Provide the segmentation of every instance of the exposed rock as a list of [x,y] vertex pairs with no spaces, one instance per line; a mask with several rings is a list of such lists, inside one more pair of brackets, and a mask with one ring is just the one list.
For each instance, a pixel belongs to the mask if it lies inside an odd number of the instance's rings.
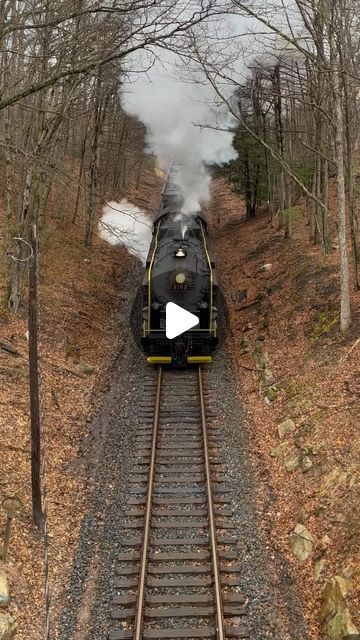
[[276,387],[275,386],[271,386],[267,389],[266,394],[266,398],[271,402],[273,402],[276,398],[278,394],[278,391]]
[[80,355],[81,351],[80,348],[76,347],[76,346],[71,344],[67,344],[65,353],[66,359],[70,359],[74,361],[75,363],[79,363],[80,359]]
[[259,272],[265,272],[269,271],[272,267],[272,264],[270,263],[266,263],[259,268]]
[[14,618],[8,615],[0,615],[0,640],[11,640],[15,637],[16,627],[16,623]]
[[89,375],[93,374],[95,371],[95,367],[85,364],[80,364],[79,366],[79,370],[84,374]]
[[314,577],[315,581],[319,581],[322,576],[326,566],[326,560],[323,558],[316,562],[314,569]]
[[293,420],[288,418],[289,419],[284,420],[283,422],[279,423],[277,427],[279,436],[281,439],[287,434],[295,431],[297,429]]
[[304,452],[310,454],[314,455],[318,455],[320,452],[326,445],[324,441],[320,441],[318,442],[313,442],[307,443],[305,444],[306,450],[304,448]]
[[322,604],[320,614],[322,627],[322,631],[328,640],[358,640],[360,637],[359,631],[352,622],[350,612],[346,605],[347,581],[343,578],[339,576],[335,576],[327,582],[323,591]]
[[309,470],[313,467],[313,463],[310,457],[308,456],[303,456],[301,462],[301,468],[302,472],[305,472]]
[[261,380],[263,384],[269,384],[273,379],[273,375],[271,370],[265,367],[265,368],[261,376]]
[[310,455],[312,452],[312,448],[310,443],[304,441],[301,437],[297,437],[294,441],[294,444],[301,450],[304,455]]
[[297,524],[294,530],[289,537],[291,548],[294,554],[299,561],[304,561],[310,556],[312,552],[314,539],[310,532],[306,528],[303,524]]
[[341,577],[342,577],[346,580],[350,580],[353,578],[355,570],[355,568],[349,563],[348,565],[344,566],[341,572]]
[[4,566],[0,566],[0,607],[4,608],[8,606],[9,602],[9,591],[7,577]]
[[291,472],[297,469],[298,468],[300,463],[299,458],[298,456],[292,456],[292,457],[286,460],[285,463],[285,467],[288,472]]
[[240,343],[241,348],[244,349],[250,346],[250,340],[247,336],[243,336]]
[[304,507],[306,506],[303,506],[299,508],[298,513],[298,521],[300,524],[304,524],[308,516],[308,513],[306,508]]
[[289,446],[289,442],[288,441],[284,441],[272,449],[270,455],[273,457],[279,457],[283,455],[287,450]]
[[323,441],[319,442],[305,442],[300,439],[296,442],[296,446],[306,455],[311,455],[316,456],[325,447],[325,443]]
[[330,310],[326,312],[320,312],[317,316],[310,332],[310,338],[314,341],[318,340],[330,332],[333,326],[337,323],[338,317],[337,313],[333,310]]
[[294,444],[301,450],[303,454],[308,455],[311,453],[311,452],[307,444],[303,443],[301,439],[296,438],[294,441]]
[[268,362],[268,355],[266,351],[264,351],[261,345],[258,341],[256,341],[256,345],[254,350],[253,353],[253,358],[257,368],[260,369],[265,369]]

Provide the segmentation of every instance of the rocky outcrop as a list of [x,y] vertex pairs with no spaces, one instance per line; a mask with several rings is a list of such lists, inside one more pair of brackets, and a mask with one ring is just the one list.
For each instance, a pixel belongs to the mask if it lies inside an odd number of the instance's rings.
[[271,385],[266,391],[266,393],[265,397],[269,403],[273,402],[276,398],[278,394],[278,390],[276,386],[275,385]]
[[261,375],[261,380],[262,384],[266,385],[269,384],[273,381],[273,374],[271,370],[269,368],[265,367]]
[[306,455],[304,456],[302,456],[300,466],[303,473],[304,471],[304,473],[308,471],[313,467],[313,463],[310,457]]
[[279,424],[277,428],[280,439],[281,439],[286,435],[295,431],[296,429],[295,423],[292,419],[288,418]]
[[299,467],[299,459],[297,455],[291,457],[285,461],[285,467],[288,472],[291,472],[295,470]]
[[289,447],[289,443],[288,441],[284,441],[272,449],[270,455],[273,457],[280,457],[284,455],[287,451]]
[[326,561],[323,557],[315,564],[314,569],[314,580],[318,582],[322,577],[326,567]]
[[7,577],[4,567],[0,565],[0,607],[3,608],[7,607],[9,603],[9,591]]
[[294,554],[299,561],[304,561],[309,558],[312,552],[314,539],[310,532],[306,528],[304,525],[299,523],[296,526],[294,530],[289,537],[291,548]]
[[83,363],[79,365],[79,368],[80,372],[86,375],[91,375],[96,372],[95,367]]
[[266,368],[269,360],[268,353],[264,350],[262,346],[262,342],[257,339],[255,341],[255,347],[253,351],[253,359],[257,368],[257,369],[262,370]]
[[16,623],[14,618],[8,615],[0,615],[0,640],[11,640],[15,637],[16,629]]
[[320,615],[321,616],[322,632],[327,640],[359,640],[360,636],[359,631],[352,622],[350,612],[346,603],[346,598],[348,581],[339,576],[335,576],[327,582],[323,591],[322,604]]

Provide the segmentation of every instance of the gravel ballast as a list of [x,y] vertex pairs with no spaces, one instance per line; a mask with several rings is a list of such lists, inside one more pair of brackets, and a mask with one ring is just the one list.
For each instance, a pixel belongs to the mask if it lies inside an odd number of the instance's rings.
[[[106,639],[111,626],[110,613],[114,589],[116,558],[122,550],[122,539],[128,537],[128,532],[121,530],[130,489],[129,479],[134,464],[132,458],[140,416],[138,401],[142,398],[145,382],[153,379],[155,372],[147,367],[129,329],[132,300],[128,299],[121,310],[119,329],[128,335],[123,348],[113,362],[105,378],[102,401],[98,412],[91,425],[90,433],[82,449],[89,486],[93,487],[87,515],[83,521],[72,573],[60,618],[57,637],[61,640],[85,640]],[[268,639],[279,640],[305,640],[308,636],[298,595],[286,559],[270,547],[266,535],[266,522],[261,523],[256,508],[255,483],[250,453],[250,444],[240,400],[237,395],[234,373],[224,344],[217,353],[214,363],[205,373],[205,384],[215,395],[213,405],[220,420],[237,536],[238,540],[239,561],[243,569],[243,582],[242,591],[248,599],[250,637],[256,640]],[[131,276],[127,284],[127,291],[137,291],[140,270]],[[269,487],[267,498],[271,510],[271,491]]]

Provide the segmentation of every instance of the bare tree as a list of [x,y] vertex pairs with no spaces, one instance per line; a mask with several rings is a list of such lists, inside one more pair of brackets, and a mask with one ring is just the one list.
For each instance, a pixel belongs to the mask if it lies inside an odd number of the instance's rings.
[[[171,0],[155,4],[152,0],[134,0],[130,3],[104,2],[100,0],[25,0],[16,3],[11,0],[0,0],[0,37],[2,46],[0,56],[0,126],[5,154],[5,174],[4,193],[7,215],[7,225],[4,256],[15,251],[18,262],[5,260],[8,284],[7,300],[11,311],[16,312],[20,306],[24,269],[22,244],[13,246],[11,238],[15,236],[27,236],[30,223],[37,223],[40,237],[47,224],[48,203],[55,188],[60,189],[57,205],[60,228],[66,226],[65,204],[66,190],[63,185],[75,184],[77,192],[75,209],[69,219],[84,224],[84,240],[86,245],[91,245],[95,217],[108,189],[124,191],[128,179],[141,164],[143,132],[136,134],[133,145],[129,137],[130,121],[123,113],[119,93],[131,54],[158,46],[165,47],[182,40],[186,31],[220,10],[214,0],[207,0],[200,4],[186,0],[179,2]],[[127,155],[126,145],[136,147],[137,159]],[[75,163],[74,170],[69,170],[69,159]],[[79,215],[80,207],[85,215]]]
[[[351,325],[349,266],[347,230],[349,224],[356,287],[358,283],[357,271],[359,258],[357,233],[358,229],[354,192],[354,168],[353,151],[357,144],[359,82],[355,64],[358,60],[358,48],[355,25],[359,25],[359,12],[351,0],[320,0],[316,4],[303,0],[295,0],[295,11],[284,8],[280,19],[275,12],[272,16],[265,3],[255,5],[233,0],[233,11],[256,20],[267,33],[267,44],[261,58],[258,56],[248,63],[250,73],[262,74],[262,80],[257,89],[270,106],[261,129],[256,125],[256,103],[253,104],[253,120],[235,108],[224,87],[230,80],[236,84],[229,71],[232,61],[227,65],[223,54],[217,57],[204,50],[195,38],[192,42],[193,58],[200,64],[218,96],[225,101],[233,115],[238,118],[240,128],[252,136],[274,162],[269,171],[277,181],[280,224],[284,224],[286,238],[291,236],[291,206],[295,195],[301,191],[307,198],[312,242],[322,242],[325,255],[331,251],[331,214],[329,210],[329,171],[335,171],[337,186],[338,222],[337,226],[340,251],[341,299],[340,327],[343,332]],[[267,178],[269,184],[275,180]],[[271,196],[268,187],[268,201]]]

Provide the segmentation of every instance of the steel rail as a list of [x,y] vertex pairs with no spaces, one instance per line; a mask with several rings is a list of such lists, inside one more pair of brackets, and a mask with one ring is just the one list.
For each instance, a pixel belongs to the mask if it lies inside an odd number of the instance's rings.
[[206,482],[208,505],[212,563],[214,578],[214,583],[217,627],[217,640],[225,640],[225,633],[222,601],[221,592],[221,582],[217,544],[216,529],[212,488],[211,481],[211,473],[206,421],[205,407],[203,387],[201,367],[199,365],[198,370],[198,381],[200,401],[201,417],[203,439]]
[[139,580],[136,614],[134,626],[134,631],[133,640],[141,640],[142,636],[145,586],[148,557],[152,505],[153,489],[155,470],[156,451],[158,430],[161,393],[162,375],[162,369],[160,365],[159,370],[157,383],[153,429],[148,480],[148,485],[145,514],[145,523],[143,545],[141,553],[140,575]]

